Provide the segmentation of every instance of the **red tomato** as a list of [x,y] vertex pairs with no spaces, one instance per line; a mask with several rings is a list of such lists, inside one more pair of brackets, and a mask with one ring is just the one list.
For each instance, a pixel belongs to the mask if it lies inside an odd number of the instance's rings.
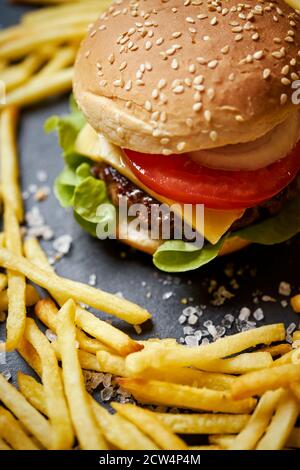
[[300,141],[287,157],[259,170],[251,171],[229,171],[212,169],[200,166],[190,159],[188,154],[166,156],[154,154],[147,154],[139,153],[129,150],[125,150],[129,166],[140,181],[150,189],[177,202],[197,204],[204,204],[210,208],[229,210],[237,208],[242,209],[255,206],[264,201],[270,199],[277,194],[289,184],[300,170]]

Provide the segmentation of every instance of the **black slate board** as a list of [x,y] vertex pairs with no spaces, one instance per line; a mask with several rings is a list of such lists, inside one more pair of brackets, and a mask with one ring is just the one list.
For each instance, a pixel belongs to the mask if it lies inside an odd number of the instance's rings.
[[[178,322],[178,318],[185,306],[181,302],[182,298],[195,298],[189,305],[207,305],[199,325],[200,329],[205,320],[209,319],[219,325],[226,312],[237,316],[242,306],[248,306],[252,311],[260,305],[263,309],[265,317],[261,324],[285,321],[286,326],[292,322],[299,323],[299,317],[289,307],[283,308],[279,302],[285,298],[278,295],[278,284],[283,280],[291,283],[294,292],[298,292],[300,284],[299,264],[300,260],[300,236],[285,244],[272,247],[253,246],[232,256],[221,259],[200,270],[180,275],[167,275],[156,270],[152,264],[151,258],[111,241],[99,242],[82,231],[73,220],[72,213],[68,213],[60,207],[52,193],[47,200],[41,203],[34,203],[32,198],[25,202],[27,211],[34,204],[38,205],[46,221],[52,228],[56,237],[69,233],[74,239],[71,252],[57,264],[57,273],[76,280],[87,282],[90,274],[97,274],[97,286],[111,292],[121,292],[128,298],[144,306],[153,313],[153,321],[143,326],[143,337],[174,337],[178,339],[183,336],[182,327]],[[29,185],[37,183],[36,174],[37,170],[45,170],[48,174],[47,184],[52,187],[54,179],[62,167],[59,148],[54,135],[44,135],[43,124],[48,116],[67,112],[68,105],[67,98],[49,101],[26,111],[22,114],[19,143],[22,181],[23,190],[27,189]],[[237,277],[240,287],[235,293],[235,297],[220,307],[211,306],[209,302],[210,298],[207,290],[208,280],[213,278],[229,287],[229,280],[224,273],[224,269],[229,262],[233,262],[236,268],[246,268],[243,274]],[[16,23],[21,14],[29,8],[18,6],[11,6],[4,0],[0,0],[0,22],[3,27]],[[30,372],[28,367],[16,352],[7,354],[7,364],[0,367],[10,369],[14,382],[16,372],[21,369],[25,372]],[[258,305],[253,304],[253,292],[257,290],[264,294],[276,297],[277,302],[262,302]],[[120,325],[135,337],[134,329],[114,320],[113,324]],[[52,249],[52,242],[44,242],[44,246],[49,253]],[[0,338],[4,339],[4,324],[0,325]],[[173,293],[169,300],[164,300],[163,295],[169,292]],[[251,274],[254,268],[257,273],[254,278]],[[121,255],[124,251],[127,255],[124,260]]]

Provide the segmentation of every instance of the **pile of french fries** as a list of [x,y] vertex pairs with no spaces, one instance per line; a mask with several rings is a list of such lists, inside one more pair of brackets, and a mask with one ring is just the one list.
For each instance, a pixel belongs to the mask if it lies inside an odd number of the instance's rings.
[[[300,402],[300,331],[294,332],[292,345],[285,341],[286,333],[283,324],[269,325],[220,339],[213,343],[192,348],[181,346],[173,338],[138,341],[80,306],[82,302],[133,325],[140,325],[152,317],[146,310],[124,299],[83,284],[57,276],[36,239],[23,239],[21,227],[24,211],[19,181],[17,137],[18,108],[71,87],[72,65],[79,42],[86,32],[86,28],[109,3],[104,0],[87,0],[77,4],[44,9],[25,15],[21,24],[0,33],[1,79],[5,81],[8,92],[7,103],[0,116],[1,191],[4,215],[4,232],[0,234],[0,312],[7,312],[6,327],[6,342],[0,345],[3,351],[17,351],[37,374],[40,380],[19,372],[17,389],[0,373],[0,450],[81,449],[159,450],[280,449],[300,447],[300,429],[297,425]],[[118,385],[130,393],[137,403],[111,403],[114,413],[110,413],[88,393],[84,380],[84,370],[111,374]],[[189,447],[183,437],[188,434],[199,435],[199,446]],[[37,327],[37,319],[53,332],[52,341]],[[49,295],[45,298],[40,298],[36,286],[42,287]],[[34,307],[34,318],[26,316],[28,307]],[[173,407],[173,413],[162,412],[162,407]]]
[[20,107],[27,106],[58,94],[69,92],[72,88],[73,66],[78,48],[81,41],[86,35],[89,27],[110,4],[111,0],[58,1],[47,1],[33,2],[24,1],[21,3],[52,4],[60,4],[42,9],[29,12],[22,17],[20,24],[5,29],[0,31],[0,82],[4,83],[5,99],[0,100],[2,106],[13,105]]

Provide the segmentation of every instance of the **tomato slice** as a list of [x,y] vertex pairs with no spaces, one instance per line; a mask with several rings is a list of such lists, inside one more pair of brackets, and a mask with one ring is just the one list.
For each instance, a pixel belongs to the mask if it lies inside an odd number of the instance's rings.
[[300,140],[291,153],[286,157],[264,168],[253,171],[229,171],[212,169],[200,166],[189,158],[188,154],[166,156],[154,154],[147,154],[139,153],[129,150],[124,150],[128,164],[138,179],[150,189],[161,195],[172,199],[178,202],[197,204],[203,204],[210,208],[228,210],[238,208],[242,209],[255,206],[264,201],[270,199],[277,194],[289,184],[300,170]]

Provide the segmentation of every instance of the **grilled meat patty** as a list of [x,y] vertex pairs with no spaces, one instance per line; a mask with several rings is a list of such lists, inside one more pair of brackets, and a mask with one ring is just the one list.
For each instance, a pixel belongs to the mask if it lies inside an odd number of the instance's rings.
[[[148,218],[145,222],[145,228],[149,227],[151,204],[160,204],[156,199],[150,196],[144,191],[138,187],[114,168],[106,164],[97,164],[92,167],[92,175],[97,178],[105,181],[107,188],[109,198],[115,206],[119,206],[119,197],[123,196],[127,197],[129,207],[134,204],[142,204],[148,208]],[[229,231],[235,231],[274,216],[278,214],[286,203],[300,194],[300,172],[295,179],[285,188],[278,194],[269,200],[264,202],[257,206],[246,209],[242,217],[234,222]],[[171,234],[174,224],[173,216],[171,213]]]

